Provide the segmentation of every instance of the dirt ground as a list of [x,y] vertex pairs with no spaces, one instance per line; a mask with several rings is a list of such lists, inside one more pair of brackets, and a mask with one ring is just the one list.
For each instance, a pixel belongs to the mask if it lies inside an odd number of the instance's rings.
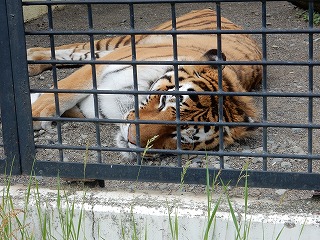
[[[313,99],[312,112],[308,112],[309,99],[300,97],[255,97],[255,103],[260,112],[260,122],[264,119],[271,123],[281,123],[302,124],[309,123],[311,119],[315,124],[320,121],[319,99]],[[271,153],[304,155],[309,153],[320,154],[319,129],[314,129],[311,134],[305,129],[295,127],[289,128],[282,128],[270,127],[266,129],[268,151]],[[285,66],[269,65],[267,69],[267,88],[269,93],[309,93],[308,66]],[[309,56],[308,49],[308,34],[282,34],[267,35],[267,59],[275,61],[308,61]],[[267,2],[267,28],[277,30],[307,29],[308,24],[299,16],[303,11],[286,2]],[[93,10],[93,25],[95,30],[121,30],[130,28],[129,8],[117,5],[94,5]],[[222,15],[246,29],[261,30],[261,3],[221,3]],[[313,213],[314,202],[309,199],[312,195],[312,191],[305,191],[270,189],[252,189],[250,194],[256,198],[274,200],[285,199],[293,209],[302,208]],[[72,5],[53,13],[53,25],[55,30],[79,30],[88,29],[87,9],[85,5]],[[170,18],[170,5],[162,4],[146,5],[135,5],[135,20],[136,28],[141,29],[149,28]],[[62,143],[75,146],[94,145],[96,141],[95,128],[94,124],[67,123],[62,125]],[[268,158],[268,169],[272,170],[292,172],[305,172],[307,168],[307,160],[302,159]],[[263,132],[260,128],[251,138],[234,144],[225,150],[246,153],[261,153],[263,144]],[[262,169],[262,159],[255,157],[251,158],[243,157],[225,157],[225,167],[233,169],[241,169],[249,158],[250,164],[249,169]],[[47,71],[30,79],[30,88],[49,88],[52,84],[52,71]],[[138,187],[141,191],[158,190],[168,193],[177,192],[179,188],[177,184],[143,183]],[[101,145],[106,146],[114,146],[113,136],[117,129],[114,125],[104,125],[100,126],[101,134]],[[57,133],[54,129],[50,131],[40,131],[35,133],[35,144],[49,144],[57,141]],[[60,45],[75,42],[82,42],[89,41],[89,36],[68,35],[66,36],[57,36],[53,39],[56,45]],[[194,4],[177,4],[176,7],[178,16],[194,9],[200,9],[210,7],[214,8],[214,4],[206,3],[198,3]],[[49,40],[47,36],[27,36],[27,47],[44,47],[49,46]],[[46,30],[48,26],[48,18],[44,16],[25,25],[27,31]],[[37,159],[57,161],[59,154],[57,150],[38,149]],[[116,152],[104,152],[101,161],[109,163],[127,164]],[[84,151],[69,151],[64,151],[64,161],[83,161]],[[123,189],[128,190],[132,189],[132,184],[119,181],[107,181],[107,190]],[[316,65],[313,69],[313,91],[318,93],[320,89],[320,67]],[[319,60],[320,34],[314,34],[312,39],[314,60]],[[148,165],[167,165],[172,166],[176,164],[174,158],[166,158],[149,162]],[[184,190],[195,194],[204,191],[204,186],[187,185]],[[62,79],[73,71],[73,69],[58,69],[58,79]],[[231,191],[233,196],[242,196],[242,188],[236,188]],[[218,158],[210,157],[210,165],[214,167],[218,165]],[[195,157],[191,167],[199,167],[200,157]],[[313,172],[320,172],[320,165],[315,161]],[[89,152],[90,159],[95,162],[96,152]],[[254,38],[261,44],[261,35],[255,34]],[[42,179],[43,185],[51,185],[46,180]],[[296,205],[292,203],[308,202],[308,204]],[[263,116],[263,105],[267,110]],[[16,179],[17,183],[24,180]]]

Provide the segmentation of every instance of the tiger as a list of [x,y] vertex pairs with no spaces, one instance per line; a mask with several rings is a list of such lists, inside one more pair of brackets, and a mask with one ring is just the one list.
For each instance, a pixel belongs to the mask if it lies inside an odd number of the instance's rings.
[[[156,33],[136,35],[133,39],[130,35],[112,37],[94,41],[94,54],[90,50],[90,43],[76,43],[55,47],[55,60],[73,60],[78,63],[82,60],[89,60],[93,57],[105,61],[117,61],[116,64],[95,64],[96,85],[98,90],[128,91],[128,94],[98,94],[98,117],[94,107],[96,101],[92,93],[58,93],[60,115],[71,117],[123,119],[119,125],[119,130],[115,138],[116,143],[119,148],[134,150],[121,152],[125,159],[135,159],[136,155],[134,149],[147,147],[149,140],[153,139],[151,148],[173,150],[178,148],[195,151],[216,149],[220,143],[220,137],[223,137],[223,146],[225,147],[243,138],[250,136],[255,129],[249,124],[256,121],[256,109],[252,97],[241,93],[251,91],[261,85],[262,75],[262,64],[250,64],[251,61],[258,62],[262,60],[262,54],[259,45],[250,35],[239,33],[221,34],[219,47],[217,34],[213,31],[217,29],[217,14],[212,8],[192,11],[176,19],[176,34],[159,34],[159,31],[172,31],[172,21],[168,21],[152,29]],[[93,67],[88,63],[58,82],[58,89],[69,90],[93,90]],[[40,93],[32,101],[32,117],[56,117],[55,97],[53,93]],[[27,50],[28,60],[51,60],[51,48],[32,48]],[[52,67],[48,64],[28,64],[29,76],[36,75]],[[242,30],[242,28],[221,16],[221,30]],[[50,128],[52,123],[48,121],[33,121],[34,130]],[[135,52],[135,61],[147,61],[149,64],[128,64],[132,59]],[[232,125],[219,127],[216,123],[222,121],[228,123],[243,123],[238,125]],[[231,65],[226,61],[248,61],[247,65],[236,64]],[[206,30],[201,34],[189,32],[184,34],[183,30]],[[217,92],[224,93],[235,92],[240,94],[218,96]],[[129,91],[137,90],[149,93],[135,95]],[[137,82],[134,83],[133,69],[135,68]],[[181,121],[177,130],[177,118]],[[218,101],[222,98],[221,110]],[[169,63],[173,61],[179,62],[175,65]],[[189,60],[198,64],[188,64]],[[65,67],[63,63],[57,67]],[[134,52],[132,46],[133,42],[135,47]],[[157,64],[160,60],[164,64]],[[141,123],[134,123],[138,119]],[[219,85],[219,76],[222,80]],[[202,125],[198,122],[208,123]],[[179,64],[181,60],[185,64]]]

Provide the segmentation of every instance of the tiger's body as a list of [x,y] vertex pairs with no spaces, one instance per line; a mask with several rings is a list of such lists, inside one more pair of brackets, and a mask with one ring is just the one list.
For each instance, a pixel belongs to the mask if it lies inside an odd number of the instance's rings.
[[[217,45],[217,36],[213,34],[177,34],[176,38],[177,42],[177,60],[184,61],[211,61],[212,64],[193,66],[178,66],[179,91],[188,91],[192,92],[211,91],[213,95],[204,95],[184,94],[180,96],[180,120],[185,121],[192,121],[215,122],[219,121],[218,112],[218,96],[213,94],[218,90],[218,68],[214,62],[218,60]],[[98,89],[109,90],[132,90],[134,85],[132,65],[121,64],[121,61],[132,61],[131,36],[121,36],[95,41],[95,57],[104,60],[119,61],[119,64],[106,65],[102,64],[96,65],[96,77]],[[136,61],[170,61],[174,60],[172,35],[135,35],[136,53]],[[222,71],[223,91],[228,92],[242,92],[251,90],[261,83],[261,65],[225,65]],[[261,61],[261,52],[255,41],[245,34],[221,34],[221,51],[220,62],[225,58],[230,61]],[[172,65],[158,65],[137,65],[137,81],[139,90],[171,91],[175,89],[174,73]],[[175,95],[152,94],[148,96],[139,94],[139,118],[143,120],[176,120],[176,104]],[[205,149],[209,150],[215,148],[219,142],[219,132],[216,126],[181,125],[181,144],[184,149]],[[133,95],[115,94],[100,94],[98,97],[100,118],[116,118],[135,119]],[[148,139],[158,136],[153,143],[154,148],[176,149],[177,144],[176,129],[175,125],[155,124],[140,124],[140,146],[145,147]],[[59,93],[59,102],[60,114],[65,114],[88,117],[97,117],[94,108],[94,98],[91,94],[65,93]],[[244,96],[225,96],[223,103],[223,120],[227,122],[252,122],[255,117],[255,110],[250,97]],[[176,19],[177,30],[211,30],[216,29],[216,15],[214,11],[207,9],[191,12]],[[93,89],[92,68],[89,64],[81,68],[66,78],[59,81],[58,89]],[[88,43],[81,43],[61,46],[56,48],[55,59],[60,60],[80,60],[91,58],[90,47]],[[54,94],[45,93],[40,95],[32,105],[33,117],[47,117],[54,116],[56,112]],[[137,147],[136,128],[134,124],[121,124],[117,139],[118,147]],[[246,136],[253,130],[248,127],[240,126],[238,127],[225,127],[224,141],[226,145]],[[39,48],[28,49],[28,60],[51,60],[51,49]],[[36,75],[49,68],[51,65],[35,65],[29,65],[29,75]],[[221,30],[239,30],[242,29],[225,18],[221,18]],[[170,21],[153,28],[157,31],[171,30],[172,26]],[[34,129],[46,128],[52,123],[44,121],[34,123]],[[79,115],[77,109],[82,110]],[[126,157],[133,158],[132,154]]]

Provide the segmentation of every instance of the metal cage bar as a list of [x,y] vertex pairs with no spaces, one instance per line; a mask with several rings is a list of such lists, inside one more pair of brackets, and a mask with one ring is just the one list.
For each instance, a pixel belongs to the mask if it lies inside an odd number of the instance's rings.
[[1,58],[0,63],[0,67],[3,71],[0,83],[1,115],[3,134],[4,149],[6,156],[5,161],[0,160],[0,172],[15,174],[21,174],[23,168],[30,173],[34,157],[34,152],[33,131],[31,123],[31,118],[30,97],[27,89],[29,88],[27,70],[26,51],[24,43],[24,32],[21,1],[12,0],[14,1],[1,1],[0,6],[1,12],[0,17],[1,21],[0,52]]
[[[320,62],[316,60],[313,55],[314,48],[313,39],[316,34],[320,34],[320,30],[314,27],[311,18],[313,14],[313,1],[309,2],[309,24],[307,29],[270,29],[267,24],[267,6],[270,1],[242,0],[237,2],[259,2],[261,6],[261,28],[248,30],[221,30],[221,3],[235,2],[231,0],[204,1],[200,0],[161,0],[153,1],[142,0],[98,1],[69,0],[61,2],[51,1],[26,1],[21,4],[27,6],[44,5],[48,7],[48,30],[35,31],[31,30],[25,31],[26,36],[48,36],[50,40],[51,60],[39,61],[29,60],[27,64],[51,64],[53,68],[53,89],[32,88],[29,92],[51,93],[55,94],[56,110],[56,117],[37,117],[32,120],[45,120],[57,122],[57,142],[53,144],[34,143],[31,126],[30,105],[19,103],[28,101],[26,74],[26,65],[18,70],[16,58],[11,61],[13,72],[6,72],[13,80],[11,90],[17,94],[14,106],[18,111],[10,116],[3,108],[8,100],[1,94],[1,104],[5,150],[11,149],[7,146],[8,138],[7,129],[16,129],[12,137],[21,143],[23,138],[27,140],[27,147],[19,143],[17,152],[20,159],[23,173],[30,172],[35,150],[56,149],[59,153],[59,161],[48,161],[39,158],[34,164],[34,173],[46,176],[53,176],[82,178],[134,180],[149,181],[180,182],[184,165],[182,159],[182,154],[205,156],[214,156],[218,158],[220,169],[210,168],[208,170],[211,179],[220,174],[223,181],[228,182],[232,185],[237,184],[243,173],[242,169],[236,170],[226,169],[226,157],[251,157],[262,158],[261,170],[248,170],[249,180],[249,186],[258,187],[292,188],[301,189],[320,189],[320,174],[315,172],[313,168],[320,158],[314,148],[314,131],[320,129],[320,125],[314,119],[313,109],[316,103],[315,99],[320,98],[320,94],[314,91],[314,69],[320,66]],[[156,61],[157,65],[172,65],[175,71],[175,90],[167,94],[179,96],[190,92],[177,91],[179,87],[178,76],[178,66],[184,64],[204,64],[204,62],[178,60],[177,45],[177,35],[182,34],[217,34],[219,91],[214,93],[219,99],[219,122],[187,122],[180,119],[179,101],[176,97],[177,118],[173,121],[143,120],[139,118],[139,96],[153,94],[166,94],[162,92],[143,90],[139,89],[137,67],[141,65],[155,65],[155,61],[138,61],[136,54],[136,35],[143,34],[172,35],[173,44],[173,61]],[[55,55],[55,36],[71,35],[85,35],[89,36],[91,59],[80,62],[91,65],[92,73],[92,89],[86,90],[73,90],[59,89],[56,65],[61,64],[79,64],[79,62],[64,60],[56,60]],[[149,153],[176,154],[175,167],[165,166],[147,166],[142,158],[145,149],[141,148],[139,130],[141,124],[162,124],[175,125],[177,130],[177,148],[173,150],[161,149],[150,149]],[[196,30],[176,30],[176,16],[177,4],[185,4],[193,2],[211,2],[215,6],[217,15],[217,29],[204,31]],[[261,92],[223,92],[222,87],[222,65],[263,65]],[[263,61],[222,61],[221,51],[223,43],[221,37],[225,34],[255,34],[261,37]],[[308,34],[308,60],[282,61],[269,59],[267,44],[268,37],[277,34]],[[308,68],[308,92],[270,92],[268,88],[268,72],[271,66],[304,66]],[[245,96],[258,97],[262,99],[262,121],[251,123],[236,123],[223,121],[223,100],[224,96]],[[234,126],[262,127],[262,152],[248,152],[226,151],[222,140],[223,128]],[[184,150],[181,146],[181,126],[187,124],[210,126],[215,126],[219,127],[220,142],[218,151],[204,151]],[[307,123],[271,122],[268,116],[270,107],[268,100],[275,97],[286,98],[295,97],[308,99]],[[307,152],[303,154],[269,152],[268,147],[268,131],[273,128],[280,129],[288,129],[292,128],[307,129]],[[169,4],[172,27],[171,31],[157,31],[136,29],[136,19],[135,4],[152,4],[155,3]],[[132,60],[128,61],[104,61],[95,58],[94,47],[95,36],[110,35],[130,35]],[[92,4],[122,4],[128,6],[129,12],[129,30],[95,30],[94,26]],[[120,64],[132,66],[134,86],[132,90],[98,90],[98,80],[96,74],[97,64]],[[52,6],[61,4],[70,5],[75,4],[82,5],[87,8],[88,25],[88,31],[80,30],[70,31],[54,29],[53,20]],[[135,119],[131,120],[99,118],[99,94],[120,94],[134,96]],[[59,93],[93,94],[95,117],[91,119],[61,117],[59,109]],[[102,124],[111,123],[130,123],[136,126],[136,136],[137,148],[131,149],[113,147],[102,143]],[[78,146],[65,143],[62,138],[63,133],[62,126],[64,122],[87,123],[93,123],[95,134],[95,144],[91,146]],[[279,172],[271,171],[268,164],[270,158],[307,160],[306,171],[296,172]],[[101,155],[105,152],[137,152],[137,161],[135,166],[125,164],[103,163]],[[10,14],[13,10],[13,5],[6,3],[8,27],[8,36],[2,36],[4,43],[11,43],[6,47],[11,51],[4,54],[18,55],[21,59],[25,59],[25,48],[17,49],[19,43],[9,42],[16,36],[17,32],[13,31],[12,22],[8,21]],[[64,154],[66,150],[89,151],[97,152],[97,161],[93,163],[68,162],[64,160]],[[199,168],[188,168],[184,179],[184,183],[206,184],[206,177],[207,169]],[[20,16],[15,21],[21,31],[22,21]],[[16,119],[16,125],[7,125],[10,118]],[[1,83],[1,87],[10,89],[10,84]],[[193,94],[210,95],[210,91]],[[20,113],[23,105],[26,109]],[[21,119],[27,119],[25,124]],[[4,15],[0,14],[1,19]]]

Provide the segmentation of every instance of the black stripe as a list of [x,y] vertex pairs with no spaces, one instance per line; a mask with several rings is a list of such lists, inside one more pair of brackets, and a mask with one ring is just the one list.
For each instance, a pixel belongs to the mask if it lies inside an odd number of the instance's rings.
[[123,40],[124,39],[128,36],[122,36],[118,38],[118,42],[116,43],[114,47],[117,48],[118,48],[121,43]]

